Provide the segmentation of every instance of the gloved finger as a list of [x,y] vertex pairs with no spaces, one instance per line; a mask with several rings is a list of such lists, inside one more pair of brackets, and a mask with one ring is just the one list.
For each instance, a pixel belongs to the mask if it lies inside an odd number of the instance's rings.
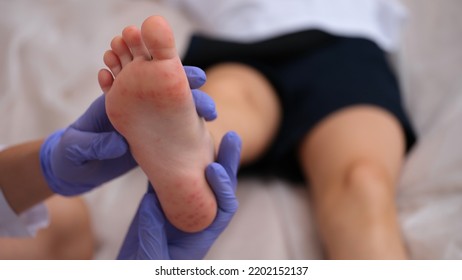
[[139,225],[139,211],[138,209],[131,223],[127,233],[124,239],[124,241],[117,257],[117,259],[122,260],[134,259],[136,256],[139,245],[138,239],[139,233],[138,235],[139,229],[138,231]]
[[227,172],[220,164],[216,163],[212,163],[207,167],[205,172],[207,180],[212,189],[215,194],[217,201],[218,207],[224,211],[228,213],[236,213],[238,206],[238,202],[235,195],[235,188],[231,179]]
[[141,203],[140,210],[139,224],[140,252],[139,259],[155,260],[156,259],[169,259],[168,242],[165,230],[165,217],[160,208],[157,198],[154,193],[146,193]]
[[184,70],[186,74],[189,84],[191,89],[197,89],[201,87],[206,81],[206,76],[205,72],[201,69],[197,67],[191,66],[184,66]]
[[236,132],[230,131],[223,136],[218,152],[217,158],[217,162],[222,165],[227,172],[228,175],[231,179],[233,187],[235,188],[237,183],[237,178],[236,180],[240,159],[241,148],[242,144],[239,136]]
[[212,98],[208,95],[200,90],[196,89],[192,89],[192,93],[196,108],[196,110],[199,116],[204,118],[206,121],[210,121],[216,119],[217,115],[215,104]]
[[[148,180],[147,193],[153,193],[155,196],[157,200],[157,197],[155,193],[154,188],[151,182],[149,181]],[[157,203],[159,203],[158,201]]]
[[146,193],[141,201],[138,209],[127,234],[119,254],[118,259],[169,259],[168,246],[165,230],[165,218],[160,209],[157,199],[153,193]]
[[115,131],[107,116],[105,106],[105,95],[103,94],[98,97],[89,107],[82,116],[81,116],[70,126],[78,130],[92,132]]
[[107,132],[97,133],[80,131],[73,128],[69,128],[63,133],[62,140],[66,145],[66,157],[79,165],[91,160],[105,160],[118,158],[128,152],[128,145],[124,138],[119,134],[115,132]]

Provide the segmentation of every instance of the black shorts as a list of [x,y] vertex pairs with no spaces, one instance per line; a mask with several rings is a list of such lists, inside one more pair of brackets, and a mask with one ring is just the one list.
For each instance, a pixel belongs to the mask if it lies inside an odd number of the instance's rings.
[[364,104],[378,106],[392,113],[401,122],[408,150],[415,141],[414,133],[402,105],[399,85],[388,62],[386,55],[374,42],[359,38],[349,38],[334,36],[318,30],[307,30],[251,44],[222,41],[194,35],[182,63],[202,67],[205,71],[208,67],[225,62],[237,62],[245,64],[261,72],[274,87],[282,104],[283,114],[281,126],[275,139],[267,153],[253,166],[249,170],[282,175],[294,179],[301,179],[295,151],[302,138],[319,122],[334,112],[349,106]]

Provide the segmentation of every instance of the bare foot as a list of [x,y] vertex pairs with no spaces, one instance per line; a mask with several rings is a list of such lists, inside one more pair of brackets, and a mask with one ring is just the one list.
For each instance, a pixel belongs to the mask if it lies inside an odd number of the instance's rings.
[[166,21],[161,17],[153,16],[145,20],[140,31],[135,27],[125,27],[121,37],[115,37],[111,44],[112,49],[104,54],[104,61],[111,71],[103,70],[99,73],[100,86],[106,94],[106,108],[109,119],[114,126],[128,141],[132,154],[153,185],[167,219],[176,227],[187,232],[196,232],[205,228],[213,222],[217,209],[215,197],[208,185],[204,173],[206,166],[214,160],[214,152],[212,138],[206,129],[203,121],[197,114],[188,82],[176,50],[172,31]]

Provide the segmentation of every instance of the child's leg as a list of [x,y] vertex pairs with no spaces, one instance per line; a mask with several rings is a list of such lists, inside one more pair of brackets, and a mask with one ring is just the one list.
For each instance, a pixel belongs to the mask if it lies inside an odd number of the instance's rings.
[[54,196],[46,201],[50,217],[50,226],[39,231],[36,237],[32,238],[0,238],[0,259],[92,259],[94,246],[89,215],[84,201],[80,197],[69,198]]
[[123,44],[117,37],[113,43],[113,51],[105,56],[105,61],[111,69],[111,53],[120,61],[120,72],[114,71],[115,78],[112,84],[108,71],[100,71],[99,80],[103,89],[108,90],[106,98],[106,107],[109,118],[114,126],[128,141],[132,154],[153,184],[167,218],[179,229],[190,232],[200,231],[209,225],[215,217],[217,205],[213,194],[208,185],[204,175],[205,167],[214,160],[214,150],[212,138],[206,129],[203,120],[198,117],[183,67],[176,51],[172,32],[166,22],[160,17],[151,17],[144,21],[140,33],[135,27],[127,27],[122,34]]
[[215,101],[218,113],[218,120],[206,124],[210,131],[216,143],[220,140],[225,133],[230,130],[236,131],[240,136],[243,142],[241,157],[241,162],[244,164],[249,163],[257,159],[265,150],[270,144],[277,131],[280,122],[281,112],[279,101],[274,90],[266,78],[254,69],[243,64],[231,63],[223,63],[211,68],[207,72],[207,82],[201,89],[208,93]]
[[313,202],[320,234],[326,249],[327,257],[335,259],[405,259],[407,255],[399,227],[395,202],[395,186],[401,167],[404,151],[404,138],[400,125],[392,115],[377,107],[367,106],[358,106],[341,110],[328,117],[315,127],[303,140],[300,152],[301,161],[306,176],[310,178]]

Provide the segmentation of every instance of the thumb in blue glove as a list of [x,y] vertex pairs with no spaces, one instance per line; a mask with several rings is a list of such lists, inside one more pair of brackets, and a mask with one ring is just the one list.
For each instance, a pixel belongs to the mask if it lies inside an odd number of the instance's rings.
[[[114,128],[106,115],[104,94],[95,100],[82,116],[65,130],[59,130],[48,137],[41,148],[40,155],[41,166],[44,176],[53,192],[67,196],[80,194],[90,190],[125,173],[135,167],[136,163],[129,151],[128,145],[124,139]],[[215,104],[209,96],[196,88],[202,86],[205,81],[205,74],[200,68],[184,66],[191,87],[198,114],[208,120],[213,120],[216,116]]]
[[148,185],[148,191],[144,196],[129,229],[117,259],[202,259],[223,230],[227,227],[238,207],[238,203],[235,194],[237,179],[237,173],[240,157],[241,142],[239,136],[233,132],[229,132],[223,138],[218,153],[217,162],[210,164],[206,169],[206,177],[216,197],[218,206],[218,213],[213,223],[203,231],[196,233],[186,233],[179,230],[169,223],[162,211],[152,186]]

